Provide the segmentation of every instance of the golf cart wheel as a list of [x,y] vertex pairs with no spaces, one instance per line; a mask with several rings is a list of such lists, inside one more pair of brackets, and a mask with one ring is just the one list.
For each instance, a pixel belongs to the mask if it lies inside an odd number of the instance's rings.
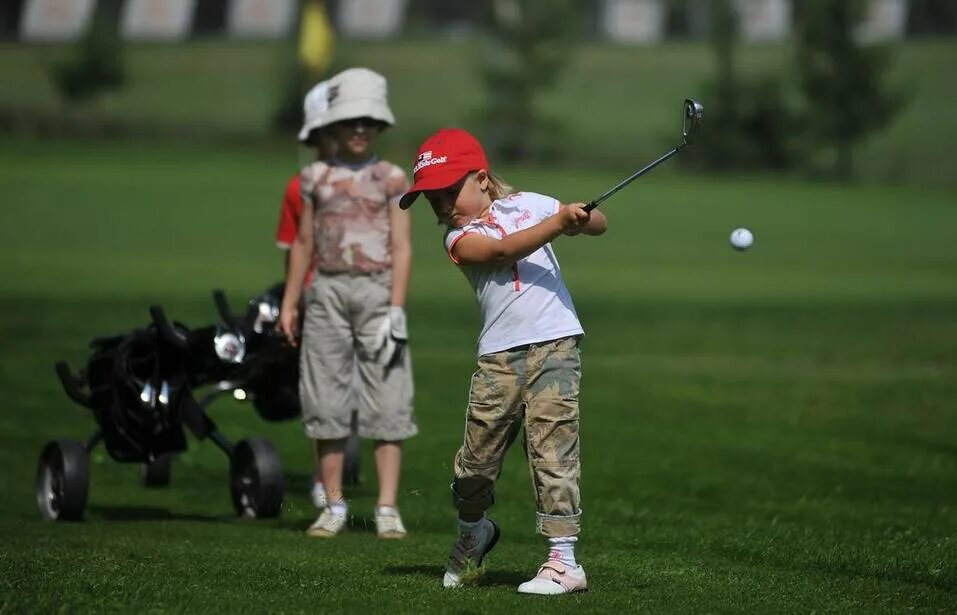
[[279,455],[270,442],[261,438],[250,438],[235,444],[230,461],[231,493],[234,507],[238,515],[253,518],[266,518],[277,517],[280,513],[283,496],[283,475]]
[[147,487],[168,487],[171,482],[171,468],[173,457],[173,453],[164,453],[159,455],[153,461],[142,464],[141,471],[143,485]]
[[80,520],[86,506],[89,483],[89,456],[84,446],[78,442],[67,438],[48,442],[44,448],[39,459],[36,483],[36,494],[38,507],[43,518],[50,521],[67,520]]

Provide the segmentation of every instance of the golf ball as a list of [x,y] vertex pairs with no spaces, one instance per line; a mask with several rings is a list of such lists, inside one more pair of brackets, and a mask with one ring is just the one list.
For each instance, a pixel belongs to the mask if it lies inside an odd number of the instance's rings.
[[754,240],[753,235],[747,228],[735,228],[730,235],[730,242],[735,249],[741,251],[745,250],[751,246]]

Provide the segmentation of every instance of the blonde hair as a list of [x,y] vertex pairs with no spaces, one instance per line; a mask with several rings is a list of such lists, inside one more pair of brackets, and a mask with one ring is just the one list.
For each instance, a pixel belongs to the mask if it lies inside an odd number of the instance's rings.
[[506,183],[503,179],[489,171],[487,171],[489,182],[489,195],[493,201],[504,198],[516,191],[510,184]]

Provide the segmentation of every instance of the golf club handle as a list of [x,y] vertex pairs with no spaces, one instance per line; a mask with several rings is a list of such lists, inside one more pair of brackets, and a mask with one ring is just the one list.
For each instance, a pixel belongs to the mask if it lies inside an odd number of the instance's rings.
[[585,212],[590,212],[594,209],[597,208],[600,203],[596,200],[594,200],[589,203],[583,208]]

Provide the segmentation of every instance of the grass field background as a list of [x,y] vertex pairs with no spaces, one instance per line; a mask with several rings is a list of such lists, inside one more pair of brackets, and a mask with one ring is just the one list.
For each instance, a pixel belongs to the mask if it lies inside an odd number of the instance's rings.
[[[558,608],[597,612],[953,612],[957,603],[957,178],[957,122],[951,112],[957,43],[931,39],[898,46],[891,80],[910,100],[891,128],[860,145],[861,184],[814,184],[778,177],[709,177],[668,164],[606,204],[611,230],[601,238],[561,238],[555,245],[584,326],[582,399],[584,530],[579,550],[592,592],[559,599]],[[212,443],[193,441],[174,466],[172,488],[148,491],[139,485],[138,467],[113,462],[102,449],[94,453],[88,513],[82,523],[51,524],[39,520],[33,484],[37,456],[47,439],[88,437],[95,427],[89,412],[69,402],[53,373],[54,361],[83,365],[90,338],[146,325],[152,302],[189,327],[215,323],[212,288],[226,289],[235,308],[279,279],[283,267],[272,237],[284,184],[299,162],[291,138],[278,141],[268,127],[292,49],[279,44],[204,42],[129,46],[129,87],[79,107],[58,102],[48,70],[69,52],[57,45],[0,45],[0,115],[7,120],[0,141],[0,388],[5,402],[0,427],[0,612],[296,612],[378,610],[397,612],[507,612],[557,606],[513,592],[539,565],[545,549],[534,531],[533,494],[521,451],[510,453],[492,513],[505,532],[479,587],[443,592],[439,580],[456,527],[448,490],[452,457],[459,443],[479,318],[468,285],[443,254],[438,230],[427,208],[414,210],[415,263],[409,305],[420,435],[408,442],[400,505],[411,536],[401,543],[377,541],[370,521],[376,493],[370,448],[364,447],[363,482],[350,490],[351,531],[334,541],[311,541],[302,534],[315,515],[308,498],[311,459],[298,423],[265,424],[246,403],[218,400],[209,411],[228,437],[267,436],[282,454],[287,483],[282,517],[271,521],[238,520],[231,512],[226,459]],[[584,45],[541,108],[566,122],[570,161],[563,169],[498,168],[515,185],[570,200],[588,200],[674,143],[679,101],[699,91],[712,67],[707,46],[684,42],[645,48]],[[442,124],[473,125],[484,100],[475,69],[482,48],[473,40],[340,44],[340,64],[363,64],[390,76],[390,101],[400,122],[382,141],[382,153],[404,165],[422,137]],[[743,47],[740,67],[747,74],[790,70],[786,46]],[[97,139],[95,126],[105,119],[148,128],[153,138]],[[28,122],[47,117],[93,138],[27,138],[45,130]],[[727,235],[738,225],[755,231],[756,245],[744,254],[731,250]]]
[[[287,44],[209,40],[178,44],[129,44],[126,49],[128,80],[126,87],[81,105],[61,103],[51,80],[51,67],[71,56],[72,50],[61,45],[0,44],[0,74],[10,87],[0,88],[0,111],[32,126],[38,117],[56,118],[52,125],[98,125],[104,120],[125,123],[182,140],[207,137],[209,132],[256,140],[270,135],[270,124],[295,57],[293,47]],[[714,63],[709,46],[699,42],[679,42],[647,47],[633,47],[585,43],[576,49],[554,89],[539,96],[539,110],[560,122],[568,146],[561,150],[566,167],[607,170],[626,169],[654,158],[676,143],[681,100],[689,96],[705,97],[704,86],[711,77]],[[957,44],[951,39],[912,40],[895,46],[888,83],[905,98],[906,106],[887,129],[864,140],[855,151],[858,174],[866,180],[954,187],[957,183],[953,170],[957,154],[957,124],[950,109],[957,94],[957,81],[940,77],[949,73],[957,58]],[[385,146],[389,158],[406,161],[424,137],[443,124],[475,129],[486,97],[479,70],[484,47],[474,39],[432,39],[427,40],[340,42],[337,48],[337,66],[365,65],[389,77],[390,103],[399,122]],[[794,74],[793,51],[786,45],[742,45],[738,53],[738,71],[745,76]],[[291,134],[282,151],[290,152]],[[98,132],[88,127],[79,132]]]
[[[600,612],[952,612],[957,600],[957,269],[957,191],[922,187],[815,185],[776,179],[718,178],[671,173],[644,179],[606,204],[611,230],[601,238],[561,238],[555,245],[586,331],[582,401],[584,529],[578,555],[589,573],[590,593],[560,599],[558,608]],[[363,483],[350,491],[351,531],[334,541],[308,540],[302,532],[315,516],[308,499],[310,457],[298,423],[266,424],[246,405],[225,399],[209,410],[229,438],[263,435],[275,442],[284,461],[288,492],[280,520],[237,520],[229,502],[226,458],[210,443],[190,442],[167,491],[140,488],[137,467],[112,462],[101,449],[94,455],[88,514],[82,523],[42,523],[32,495],[36,458],[48,438],[89,436],[93,417],[67,399],[52,372],[57,359],[81,366],[89,338],[146,325],[148,304],[161,302],[172,316],[192,327],[216,321],[209,290],[223,287],[237,306],[279,278],[282,261],[271,240],[283,186],[292,166],[287,151],[0,140],[0,182],[4,219],[0,232],[0,386],[6,406],[0,417],[0,611],[314,612],[318,611],[505,612],[557,606],[513,592],[537,567],[545,549],[534,531],[534,505],[521,451],[510,453],[492,513],[505,532],[479,587],[443,592],[439,579],[455,530],[448,485],[462,422],[478,322],[468,284],[442,254],[439,230],[425,207],[414,211],[415,264],[409,309],[420,435],[408,442],[400,505],[411,534],[403,543],[377,541],[370,525],[376,490],[369,447],[364,448]],[[519,186],[573,200],[596,195],[621,175],[514,168],[502,173]],[[727,234],[739,224],[753,229],[757,243],[745,254],[730,249]]]

